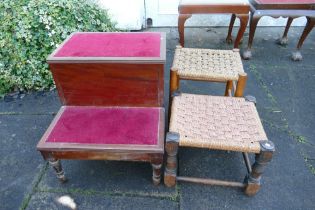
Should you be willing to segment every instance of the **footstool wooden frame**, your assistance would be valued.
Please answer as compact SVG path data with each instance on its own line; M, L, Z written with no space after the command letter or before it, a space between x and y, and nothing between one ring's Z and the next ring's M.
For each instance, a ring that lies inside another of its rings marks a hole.
M240 27L236 38L234 44L234 48L239 48L239 44L242 38L246 28L248 22L249 14L249 6L248 2L244 0L232 2L230 1L207 1L209 2L195 0L193 1L182 0L179 4L178 10L179 14L178 21L178 28L180 41L180 45L184 47L184 27L186 20L194 14L232 14L231 21L229 28L228 33L226 40L227 42L232 43L232 31L234 22L237 16L240 20Z
M188 181L188 182L244 188L247 195L251 196L256 194L260 188L260 184L261 176L267 164L271 161L273 153L275 150L274 144L268 140L261 124L254 102L253 97L248 97L248 99L232 97L212 96L185 94L175 93L173 99L169 131L166 137L166 143L167 163L165 171L164 180L166 186L171 187L175 185L177 181ZM244 182L234 182L219 180L177 176L177 156L179 147L191 147L242 152L248 173L245 177ZM247 152L256 154L255 162L251 167Z
M216 50L208 49L188 48L184 48L180 46L176 46L175 53L170 75L170 95L179 89L180 80L191 80L215 82L222 82L226 83L225 96L229 96L229 92L234 93L234 96L239 97L243 96L244 91L246 84L247 79L247 75L244 71L241 58L238 49L228 50Z
M297 61L302 60L302 55L300 50L306 38L313 28L315 24L315 1L311 0L293 1L288 2L280 0L276 1L266 0L250 0L251 11L250 20L250 29L247 50L243 54L243 59L250 59L252 56L251 50L255 32L258 22L262 16L270 16L274 18L284 17L288 17L287 23L282 37L279 41L279 44L286 45L288 41L287 35L293 19L304 16L307 18L307 23L303 32L298 42L296 51L292 53L292 60ZM231 22L232 28L234 24Z
M75 32L68 37L47 59L55 82L62 105L57 115L36 147L55 170L58 178L62 182L66 180L59 159L142 161L151 163L153 170L153 184L159 184L161 179L161 168L163 163L164 147L164 126L165 122L164 99L164 67L166 55L166 42L164 33L154 32Z

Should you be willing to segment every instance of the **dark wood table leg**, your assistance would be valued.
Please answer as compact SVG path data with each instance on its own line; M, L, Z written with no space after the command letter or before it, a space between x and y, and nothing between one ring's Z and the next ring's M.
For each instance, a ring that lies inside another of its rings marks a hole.
M292 17L288 17L287 23L285 29L284 33L283 34L282 39L281 37L278 41L278 44L283 45L287 45L288 41L288 39L287 35L290 27L294 18Z
M236 15L234 14L232 14L230 21L228 33L226 40L226 41L228 44L232 44L233 43L232 32L234 25L236 17Z
M193 15L190 14L179 14L178 21L178 28L180 45L184 47L184 29L185 21Z
M239 48L239 44L242 39L247 26L248 20L248 15L240 14L242 15L238 14L236 15L240 20L240 27L236 38L234 44L234 48Z
M63 183L67 181L66 176L65 178L65 174L62 168L62 166L60 160L52 158L48 160L49 163L55 171L56 173L56 175L59 180L59 181Z
M159 185L161 181L161 170L163 163L163 153L159 158L155 159L152 161L151 162L152 168L153 170L153 174L152 178L154 186L155 185Z
M247 49L243 54L243 58L246 59L246 60L251 58L252 56L251 49L253 41L254 36L259 19L260 21L261 16L257 15L254 11L254 13L251 13L250 20L250 28L248 44Z
M172 187L176 185L177 167L178 167L177 164L177 157L179 142L179 135L178 133L168 132L166 136L166 143L165 148L167 155L167 162L164 175L164 182L167 187Z
M252 171L245 178L245 192L248 196L252 196L256 194L259 190L260 188L260 184L261 176L265 169L267 165L271 160L275 149L273 142L269 141L261 141L260 143L261 151L258 155L256 153L255 162L252 167Z
M302 59L303 58L301 53L300 50L306 38L313 28L315 24L315 18L313 17L307 17L307 23L302 34L300 39L297 45L297 49L296 51L292 53L292 60L297 61L301 61Z

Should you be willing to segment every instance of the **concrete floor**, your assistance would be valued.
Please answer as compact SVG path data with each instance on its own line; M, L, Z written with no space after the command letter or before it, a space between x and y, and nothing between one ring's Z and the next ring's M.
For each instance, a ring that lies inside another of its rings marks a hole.
M78 209L222 209L315 209L315 87L314 83L315 75L315 31L311 33L305 43L302 51L304 58L302 62L294 62L290 60L291 53L294 49L303 28L297 27L291 29L289 35L289 44L285 47L274 44L284 28L257 28L253 49L253 60L243 61L244 67L249 76L246 93L256 96L258 110L268 136L277 145L274 158L263 176L261 191L254 197L250 198L245 196L240 189L180 183L174 188L167 188L162 184L155 188L151 183L151 165L143 163L104 161L63 161L63 166L70 181L62 185L57 181L54 174L36 150L36 145L61 105L55 91L10 95L0 101L0 185L0 209L67 209L57 204L55 200L62 195L70 195L78 205ZM197 149L180 149L179 174L242 181L246 173L241 154L232 152L213 151ZM186 47L225 49L232 49L232 45L227 45L224 41L228 28L186 28ZM182 92L223 95L224 85L211 83L183 81L181 85ZM167 33L167 63L165 69L165 89L167 94L169 81L169 71L178 37L177 28L155 28L150 31L163 31ZM247 43L248 34L245 34L244 42Z

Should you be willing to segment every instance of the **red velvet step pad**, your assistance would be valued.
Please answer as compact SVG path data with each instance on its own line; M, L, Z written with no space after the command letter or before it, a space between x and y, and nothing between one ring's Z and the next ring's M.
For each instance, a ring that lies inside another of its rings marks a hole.
M149 32L147 33L118 33L77 33L72 36L54 56L55 57L160 57L160 47L161 37L160 33Z
M47 142L72 143L89 144L124 144L147 145L156 145L158 141L159 122L160 112L160 108L125 108L117 107L113 108L109 107L72 107L70 106L65 108L65 109L61 116L58 120L47 139Z
M262 4L315 4L315 0L255 0L257 3Z

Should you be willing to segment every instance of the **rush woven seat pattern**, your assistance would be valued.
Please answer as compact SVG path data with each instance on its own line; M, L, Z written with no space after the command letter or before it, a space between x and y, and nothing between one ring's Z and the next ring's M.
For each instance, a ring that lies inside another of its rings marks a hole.
M244 72L242 63L240 55L238 49L232 50L217 50L207 49L187 48L183 48L178 45L175 51L173 66L171 70L175 70L180 78L185 79L205 80L212 81L219 81L238 80L239 74Z
M267 140L267 138L255 107L254 103L246 101L244 98L228 97L213 96L186 94L182 94L179 96L174 97L171 110L170 131L178 133L180 137L179 146L195 147L245 152L259 153L261 149L258 141Z

